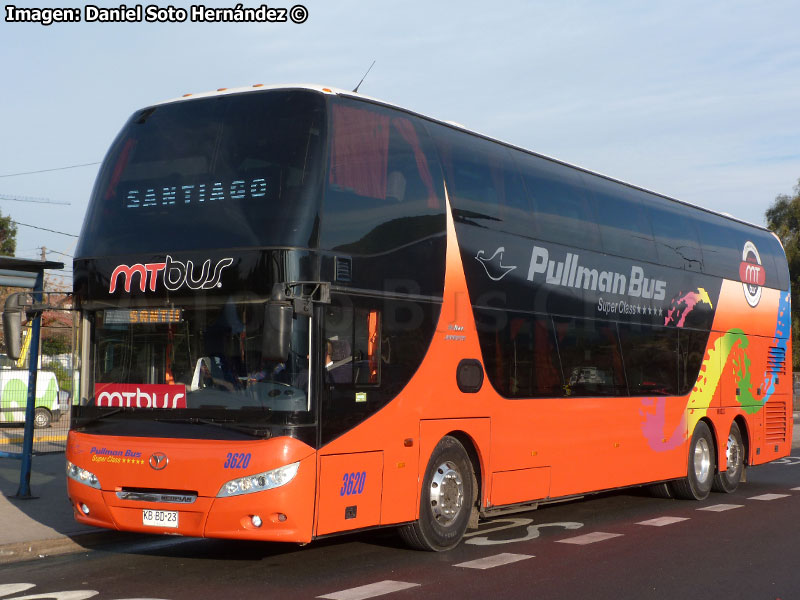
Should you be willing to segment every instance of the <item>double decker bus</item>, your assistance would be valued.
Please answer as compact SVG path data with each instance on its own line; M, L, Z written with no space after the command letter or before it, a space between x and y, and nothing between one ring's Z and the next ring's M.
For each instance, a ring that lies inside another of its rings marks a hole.
M788 455L792 439L789 279L786 259L778 238L764 229L617 181L358 94L314 86L255 87L182 97L135 112L114 142L98 174L74 259L74 296L81 317L77 352L80 368L67 450L68 493L78 521L98 527L143 532L303 543L347 531L394 525L411 546L437 551L452 548L480 518L616 488L648 485L656 494L692 499L736 489L747 467Z

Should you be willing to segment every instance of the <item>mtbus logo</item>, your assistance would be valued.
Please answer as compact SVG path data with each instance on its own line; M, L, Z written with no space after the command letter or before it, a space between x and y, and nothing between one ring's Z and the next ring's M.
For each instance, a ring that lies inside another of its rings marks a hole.
M756 246L752 242L747 241L744 246L742 256L742 261L739 268L740 280L743 285L743 289L746 300L751 307L756 307L760 300L762 288L766 280L766 274Z
M165 409L186 408L186 385L148 384L129 384L95 383L95 404L99 407L142 408L160 408Z
M109 289L110 294L116 291L119 279L122 275L124 291L130 292L134 280L134 276L138 276L138 287L143 292L147 290L156 291L157 282L161 281L164 287L170 291L176 291L185 286L192 290L209 289L222 286L220 282L222 271L233 263L233 258L224 258L218 261L212 266L211 260L207 259L203 264L198 273L192 261L188 260L184 262L173 259L167 254L165 262L128 265L118 265L111 274Z

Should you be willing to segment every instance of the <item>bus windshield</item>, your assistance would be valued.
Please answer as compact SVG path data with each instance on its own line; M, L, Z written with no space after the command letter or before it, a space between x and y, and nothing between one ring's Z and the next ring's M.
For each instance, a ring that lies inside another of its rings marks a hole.
M325 105L322 95L313 92L284 90L218 96L155 106L135 113L116 139L104 163L93 192L76 255L85 257L159 251L166 247L173 251L215 247L311 246L322 178L321 157L324 144Z
M89 405L101 408L121 408L141 411L144 418L203 417L223 411L236 422L266 422L273 412L309 412L309 330L307 317L295 317L288 361L262 361L263 303L227 303L201 309L185 306L149 308L118 308L101 310L91 313L93 348Z

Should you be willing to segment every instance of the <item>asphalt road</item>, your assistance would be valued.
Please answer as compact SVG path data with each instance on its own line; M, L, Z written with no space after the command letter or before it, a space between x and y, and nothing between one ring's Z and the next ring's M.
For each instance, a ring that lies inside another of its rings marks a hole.
M748 470L748 480L734 495L713 494L704 502L655 499L634 491L606 494L486 522L454 551L436 554L407 550L390 529L334 538L305 546L165 538L152 545L124 546L0 567L0 599L55 598L61 600L143 598L181 599L230 598L330 598L340 600L380 597L390 600L415 598L561 598L624 599L633 598L786 599L800 597L800 538L797 531L800 512L800 452L798 456Z

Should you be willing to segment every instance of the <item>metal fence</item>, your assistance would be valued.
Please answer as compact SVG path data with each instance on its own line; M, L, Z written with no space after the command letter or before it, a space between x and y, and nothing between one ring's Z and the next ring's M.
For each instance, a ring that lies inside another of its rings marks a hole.
M34 416L34 434L33 453L40 454L65 451L73 389L73 352L74 327L67 322L43 327L40 342L41 352L37 380ZM0 358L0 452L19 453L22 449L28 390L28 363L19 366L3 354Z

